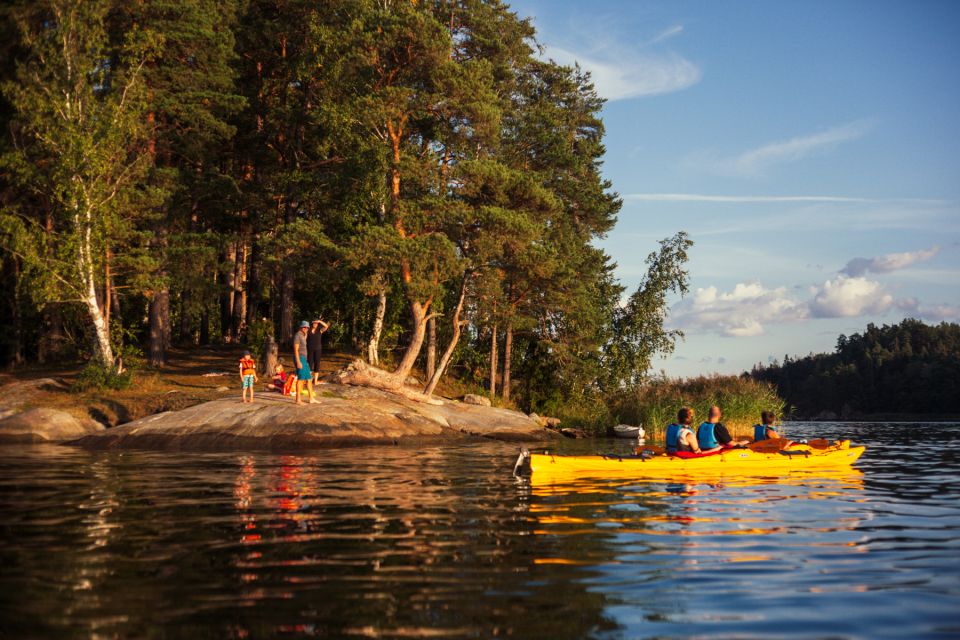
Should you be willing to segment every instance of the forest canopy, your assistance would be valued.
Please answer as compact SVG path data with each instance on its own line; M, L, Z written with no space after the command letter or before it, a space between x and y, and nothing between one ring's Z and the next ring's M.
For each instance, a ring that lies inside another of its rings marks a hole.
M929 325L914 319L905 319L900 324L878 327L870 323L864 332L838 338L836 350L830 354L813 354L800 358L785 357L782 363L755 366L750 374L755 379L775 384L779 393L800 417L817 417L824 414L847 418L883 414L898 414L960 416L960 324L944 322L938 325Z
M666 295L686 292L688 236L680 231L650 252L648 276L630 296L613 275L614 263L595 243L613 228L622 201L601 174L603 147L602 101L584 71L541 58L532 25L498 0L274 0L23 0L6 3L0 14L3 62L0 71L0 228L3 341L0 362L11 365L79 358L109 369L123 356L162 368L171 345L260 344L267 334L288 345L298 320L322 316L332 323L331 342L386 368L400 382L417 366L425 373L428 394L446 370L530 410L555 411L561 404L587 402L645 379L654 354L670 352L681 333L664 329Z

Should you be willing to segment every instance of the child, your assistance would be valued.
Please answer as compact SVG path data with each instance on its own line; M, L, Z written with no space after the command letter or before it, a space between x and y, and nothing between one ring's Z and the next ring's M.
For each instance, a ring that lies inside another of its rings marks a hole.
M254 384L257 380L256 369L256 362L252 357L250 351L245 351L243 357L239 362L239 370L242 386L242 402L247 403L247 391L249 388L249 402L254 403Z
M284 369L282 363L278 363L275 368L273 381L267 384L267 390L276 391L283 394L283 389L287 380L288 376Z

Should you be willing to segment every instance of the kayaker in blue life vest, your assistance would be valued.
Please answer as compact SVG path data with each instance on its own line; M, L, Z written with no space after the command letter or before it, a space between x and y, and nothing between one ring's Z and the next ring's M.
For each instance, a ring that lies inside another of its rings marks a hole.
M702 453L691 425L694 415L694 409L687 407L683 407L678 411L677 422L667 426L665 448L668 453L676 453L680 451L698 453Z
M697 438L699 446L704 453L708 453L719 450L729 445L743 445L748 443L745 441L734 441L725 426L720 422L721 414L721 410L716 406L712 406L709 411L708 416L708 420L700 425L697 431Z
M776 415L771 411L763 411L761 414L761 424L754 425L754 442L771 439L778 439L781 437L775 429L773 425L776 419Z

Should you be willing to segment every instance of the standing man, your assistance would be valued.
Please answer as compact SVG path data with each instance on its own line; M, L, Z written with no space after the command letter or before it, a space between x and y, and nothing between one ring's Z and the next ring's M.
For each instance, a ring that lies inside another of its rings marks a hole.
M320 376L320 363L322 351L322 335L329 327L329 323L324 322L322 319L317 318L312 321L311 327L307 337L308 361L313 377L313 384L318 384Z
M697 441L702 452L707 453L732 445L743 445L748 443L745 441L734 441L725 426L719 422L721 417L721 411L718 406L713 406L709 409L708 416L708 421L702 423L697 430Z
M293 360L297 375L295 404L303 404L301 397L304 383L308 385L309 403L318 403L315 398L311 373L308 360L307 335L311 324L306 321L302 321L297 332L294 337L293 342Z

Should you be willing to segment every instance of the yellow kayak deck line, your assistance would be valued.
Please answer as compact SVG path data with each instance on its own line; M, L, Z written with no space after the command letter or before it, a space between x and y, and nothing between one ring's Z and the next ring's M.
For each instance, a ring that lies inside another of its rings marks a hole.
M569 456L531 453L529 457L531 476L535 481L563 482L586 478L642 478L661 477L665 479L702 473L713 475L765 475L849 467L863 454L865 446L853 447L845 440L830 444L820 440L820 444L795 444L785 449L777 449L758 443L747 448L733 448L714 455L696 458L683 458L665 454L658 448L650 447L634 456L602 455Z

